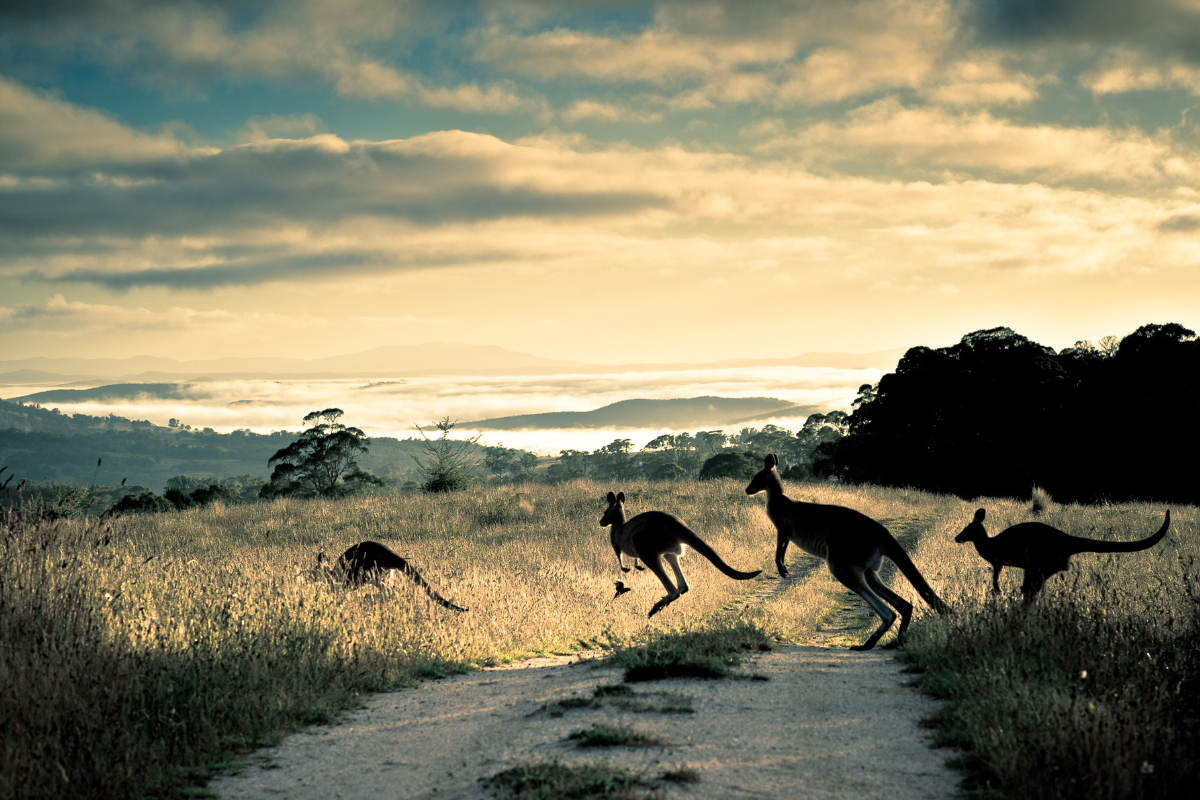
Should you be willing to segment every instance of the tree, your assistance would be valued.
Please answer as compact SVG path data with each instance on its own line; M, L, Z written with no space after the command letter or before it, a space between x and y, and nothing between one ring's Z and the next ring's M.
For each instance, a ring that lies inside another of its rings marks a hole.
M354 493L372 485L383 485L383 481L360 468L355 460L358 455L368 453L369 440L360 429L343 425L338 422L344 413L341 409L330 408L320 411L313 411L304 417L303 423L313 423L312 427L302 433L298 439L275 453L268 461L268 466L275 467L270 479L260 492L260 496L266 498L287 496L304 497L338 497Z
M630 456L632 448L632 441L628 439L618 439L598 449L591 454L592 469L596 478L620 481L624 480L631 476L634 464Z
M418 456L411 456L417 465L420 487L429 492L441 492L466 488L473 480L472 471L481 466L474 453L480 434L464 440L453 440L448 437L456 423L447 416L434 425L440 432L439 438L431 441L419 425L415 425L423 440L422 448L427 455L424 460Z
M502 442L497 446L484 446L484 456L483 467L499 479L506 473L513 471L516 451L504 447Z
M705 461L699 473L699 480L705 480L723 478L731 478L749 480L762 468L763 458L757 455L741 451L728 451L715 454Z

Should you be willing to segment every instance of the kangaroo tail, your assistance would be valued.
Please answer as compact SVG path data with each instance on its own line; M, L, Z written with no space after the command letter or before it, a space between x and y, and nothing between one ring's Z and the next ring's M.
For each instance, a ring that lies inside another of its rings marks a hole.
M1157 532L1145 539L1129 542L1112 542L1100 540L1093 540L1080 537L1072 537L1074 547L1073 552L1134 552L1150 548L1163 539L1168 531L1170 524L1170 511L1167 510L1164 522Z
M691 530L685 528L686 533L681 536L681 540L691 548L705 557L717 568L728 577L738 580L747 580L758 576L762 571L761 569L748 572L738 571L729 566L713 549Z
M946 614L949 610L949 606L939 598L919 571L907 553L889 532L884 530L886 536L882 538L881 547L884 554L892 560L926 602L939 614Z
M417 585L421 587L434 602L448 609L463 612L469 611L466 607L461 607L445 599L432 588L411 565L404 563L400 570L411 578Z

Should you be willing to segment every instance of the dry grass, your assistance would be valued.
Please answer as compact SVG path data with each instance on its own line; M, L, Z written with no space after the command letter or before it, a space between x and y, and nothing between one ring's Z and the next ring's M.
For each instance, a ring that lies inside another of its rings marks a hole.
M80 523L27 524L10 517L0 550L0 799L69 796L122 798L160 795L190 781L203 781L215 763L303 724L325 721L356 702L357 694L410 684L424 677L538 653L647 641L664 634L701 630L713 624L754 627L786 636L809 630L845 592L820 569L781 585L773 577L774 530L765 515L763 496L747 497L739 481L603 486L589 483L326 501L287 500L130 518L106 531ZM650 572L619 574L606 530L598 526L607 490L623 489L630 514L657 508L677 513L735 568L768 570L755 581L731 581L694 553L683 561L692 590L649 622L645 616L664 591ZM380 541L407 558L443 596L472 610L462 614L442 609L402 578L385 587L350 591L321 582L312 570L318 550L333 555L365 539ZM807 486L792 486L795 497L851 505L900 529L922 527L946 501L904 491ZM634 590L613 601L613 581L620 576ZM744 605L757 593L765 602Z
M957 764L966 771L968 794L981 797L1032 798L1079 798L1174 797L1189 794L1200 773L1200 582L1195 565L1200 554L1196 508L1173 508L1171 533L1152 550L1115 555L1081 554L1073 557L1071 570L1050 580L1035 602L1026 607L1020 600L1021 570L1005 569L1000 598L990 594L991 569L970 546L952 543L978 506L987 507L990 534L1030 518L1027 502L982 501L958 504L921 543L915 558L938 565L935 574L956 614L926 619L911 629L904 650L923 671L921 686L948 701L935 721L942 742L963 748ZM1128 541L1147 537L1162 524L1162 505L1127 504L1101 507L1057 506L1039 519L1075 535Z

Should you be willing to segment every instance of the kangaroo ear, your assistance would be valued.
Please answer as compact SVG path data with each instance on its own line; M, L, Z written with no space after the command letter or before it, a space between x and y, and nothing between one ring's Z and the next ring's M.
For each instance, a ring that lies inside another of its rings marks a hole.
M617 501L621 503L624 503L625 499L623 492L618 492L617 497Z
M768 454L764 461L766 469L774 468L778 463L778 457L774 454Z
M617 501L616 497L613 492L609 491L607 494L607 502L611 505L616 503Z
M981 508L975 512L974 518L974 522L979 523L983 523L986 514L985 509Z

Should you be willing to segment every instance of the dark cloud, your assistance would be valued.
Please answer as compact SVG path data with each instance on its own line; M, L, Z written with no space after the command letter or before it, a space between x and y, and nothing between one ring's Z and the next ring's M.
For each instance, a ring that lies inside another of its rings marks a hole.
M289 281L452 266L507 262L519 259L529 261L529 255L490 249L471 251L467 253L413 253L345 251L305 255L277 252L262 252L253 255L227 248L222 251L209 251L209 255L230 257L219 265L185 268L166 268L120 271L78 270L54 276L31 272L24 277L54 283L86 283L118 291L144 287L203 290L226 286L248 286L280 281Z
M1200 62L1200 9L1186 7L1173 0L970 0L965 18L975 29L980 39L991 42L1041 44L1057 41L1093 43L1104 46L1115 45L1151 48L1156 55L1177 55Z
M1159 231L1170 233L1192 233L1200 230L1200 215L1194 214L1180 214L1169 217L1157 226Z
M669 201L652 190L589 188L583 175L574 189L557 183L540 185L536 178L515 181L504 173L530 154L487 137L449 136L444 149L434 146L406 151L394 143L346 145L330 137L234 148L214 154L122 167L120 174L100 178L83 172L67 174L50 183L36 182L0 190L0 234L20 248L19 241L64 236L108 236L129 237L203 235L281 224L329 225L360 217L401 220L419 225L529 217L572 219L623 214L669 206Z

